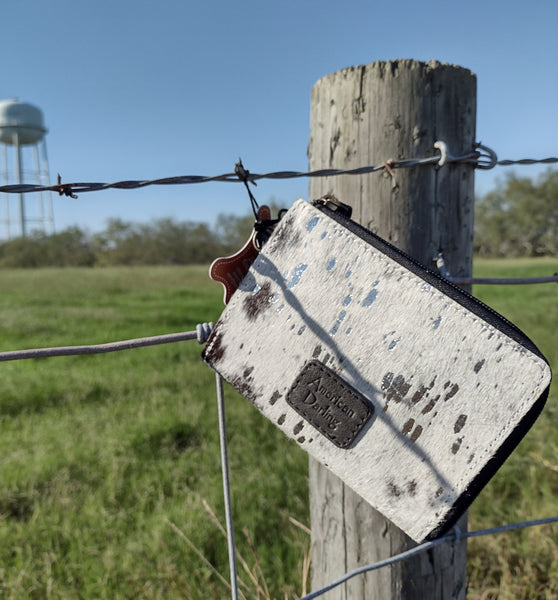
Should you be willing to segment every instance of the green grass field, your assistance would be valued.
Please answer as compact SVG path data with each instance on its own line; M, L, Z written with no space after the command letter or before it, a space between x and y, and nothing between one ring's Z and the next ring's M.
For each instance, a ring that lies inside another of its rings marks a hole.
M558 389L553 383L547 404L541 416L516 450L477 499L470 510L469 528L476 529L558 515L558 439L556 435L556 426L558 419ZM471 598L501 598L508 599L558 598L558 524L470 540L468 566ZM558 373L558 286L554 284L522 286L476 286L474 294L520 327L536 344L549 360L554 373ZM479 276L522 277L547 276L558 272L558 259L516 259L512 261L494 260L476 261L475 274Z
M94 356L56 358L0 363L0 598L115 599L123 598L220 599L228 597L226 541L220 528L223 512L214 374L200 361L201 348L194 340L180 343ZM205 267L0 270L0 350L104 342L194 329L197 323L217 319L222 306L221 288L208 280ZM247 565L238 564L245 598L294 599L304 591L310 538L298 523L308 526L307 485L307 457L243 399L225 387L229 452L237 546ZM542 417L470 509L471 530L558 514L558 441L554 433L557 399L553 392ZM469 598L558 598L558 525L470 540L468 570ZM555 337L558 321L557 286L548 284L533 286L479 286L474 293L525 330L555 366L558 360ZM480 261L475 268L478 275L511 276L548 275L558 271L558 260Z

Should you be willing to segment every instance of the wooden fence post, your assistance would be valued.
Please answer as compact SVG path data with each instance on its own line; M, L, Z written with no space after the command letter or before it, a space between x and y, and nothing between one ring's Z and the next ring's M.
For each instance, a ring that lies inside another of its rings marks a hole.
M401 59L345 69L320 79L312 89L310 142L308 147L309 169L330 168L346 169L381 163L390 159L416 158L439 155L432 145L438 140L445 141L452 155L470 153L475 140L476 103L476 77L469 70L433 61L427 63ZM450 164L440 168L424 166L359 176L350 175L310 179L310 199L330 193L353 207L353 218L423 263L432 267L434 257L441 251L450 275L470 277L472 268L474 166L465 164ZM309 471L312 537L312 589L317 589L356 567L387 558L414 545L410 539L312 458ZM355 578L323 596L328 600L421 599L435 600L464 599L466 592L466 541L446 543L403 563ZM466 528L466 516L459 522L462 529Z

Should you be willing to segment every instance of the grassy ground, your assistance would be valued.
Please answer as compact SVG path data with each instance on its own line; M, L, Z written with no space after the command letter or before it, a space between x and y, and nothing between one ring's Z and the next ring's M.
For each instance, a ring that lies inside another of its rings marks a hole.
M547 404L539 420L475 502L470 512L470 528L475 529L558 515L558 440L555 433L558 416L558 389L554 383ZM470 598L502 598L507 599L558 598L558 525L553 525L471 540L469 546ZM549 360L554 372L558 373L558 346L556 339L558 328L558 291L556 284L524 286L475 286L475 295L510 319L527 333ZM475 271L478 276L522 277L551 275L558 272L558 259L527 260L518 259L513 261L489 260L477 261Z
M59 358L0 363L0 598L161 598L221 599L227 597L226 542L210 509L222 520L223 509L213 373L200 362L200 345L189 342L96 356ZM160 268L60 269L28 271L0 271L0 350L102 342L193 329L198 322L215 320L221 309L221 289L208 281L205 268ZM304 589L305 564L310 538L295 522L308 525L306 456L228 387L226 393L229 452L238 547L248 566L239 566L246 598L296 598ZM558 514L558 442L554 435L557 399L553 394L540 420L469 511L471 529ZM470 540L469 546L469 598L558 598L558 526ZM555 338L558 315L555 284L514 287L478 286L474 293L523 328L555 365L558 359ZM558 260L535 261L481 261L476 266L477 275L522 276L558 272Z
M0 393L0 598L222 598L227 596L227 586L215 576L191 547L227 575L226 541L204 507L204 500L219 516L223 515L214 376L200 361L201 347L194 341L97 356L33 360L1 364ZM145 268L137 269L1 271L0 321L2 349L92 343L194 329L198 322L216 320L221 309L222 290L208 282L206 268ZM309 537L290 522L289 517L306 522L306 457L293 452L284 436L229 389L226 396L238 544L252 572L258 572L247 538L241 531L246 528L274 595L300 590L301 568Z

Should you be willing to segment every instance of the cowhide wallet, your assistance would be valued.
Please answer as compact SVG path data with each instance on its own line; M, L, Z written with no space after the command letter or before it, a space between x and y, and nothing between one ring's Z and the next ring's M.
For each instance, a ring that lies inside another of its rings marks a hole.
M547 397L551 376L548 364L536 347L519 329L479 301L343 215L327 208L328 202L308 203L299 199L283 217L218 320L204 350L202 358L287 435L416 541L437 538L451 527L516 446L537 417Z

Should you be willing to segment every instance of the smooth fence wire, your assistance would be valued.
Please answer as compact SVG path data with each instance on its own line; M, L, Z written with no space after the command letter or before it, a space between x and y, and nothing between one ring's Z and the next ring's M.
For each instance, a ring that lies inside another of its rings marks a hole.
M220 445L223 489L229 562L231 590L231 596L232 600L238 600L238 580L236 558L236 550L234 534L229 470L228 461L228 449L226 429L225 404L224 400L223 381L220 375L216 372L216 382Z
M510 285L531 284L558 283L558 273L548 276L520 278L468 277L452 277L449 273L446 267L443 254L441 250L433 260L435 263L440 275L452 283L458 285Z
M201 344L206 342L213 327L212 323L198 324L194 331L127 340L98 345L61 347L11 351L0 353L0 362L4 361L63 356L95 354L110 352L195 339ZM517 529L554 523L558 521L558 516L510 524L494 528L469 532L463 532L456 526L450 534L422 544L396 555L369 565L365 565L352 570L329 584L298 599L300 600L312 600L319 597L355 577L385 567L390 566L433 548L443 542L452 541L456 543L464 539L512 531ZM216 379L221 447L222 470L227 522L227 539L229 558L232 600L237 600L238 596L236 559L229 479L227 439L225 425L225 409L222 382L218 374Z
M449 281L455 284L462 285L514 285L533 284L554 283L558 283L558 273L551 276L547 276L526 278L493 278L471 277L448 277Z
M132 339L96 345L89 345L57 347L22 350L4 352L0 353L0 362L6 361L63 356L84 355L97 354L125 350L142 347L170 343L197 338L197 333L194 331L143 338Z
M463 539L501 533L528 527L536 526L558 522L558 516L543 519L516 523L494 528L469 532L463 532L457 527L454 528L454 532L430 542L426 542L392 557L372 564L359 567L349 572L325 586L304 596L299 598L299 600L312 600L319 597L355 577L387 566L391 566L397 563L416 555L430 550L441 543L451 541L457 543Z
M139 338L94 345L86 345L40 348L0 352L0 362L17 360L67 356L98 354L164 344L196 339L200 344L205 342L212 328L212 323L205 323L197 326L197 330Z

